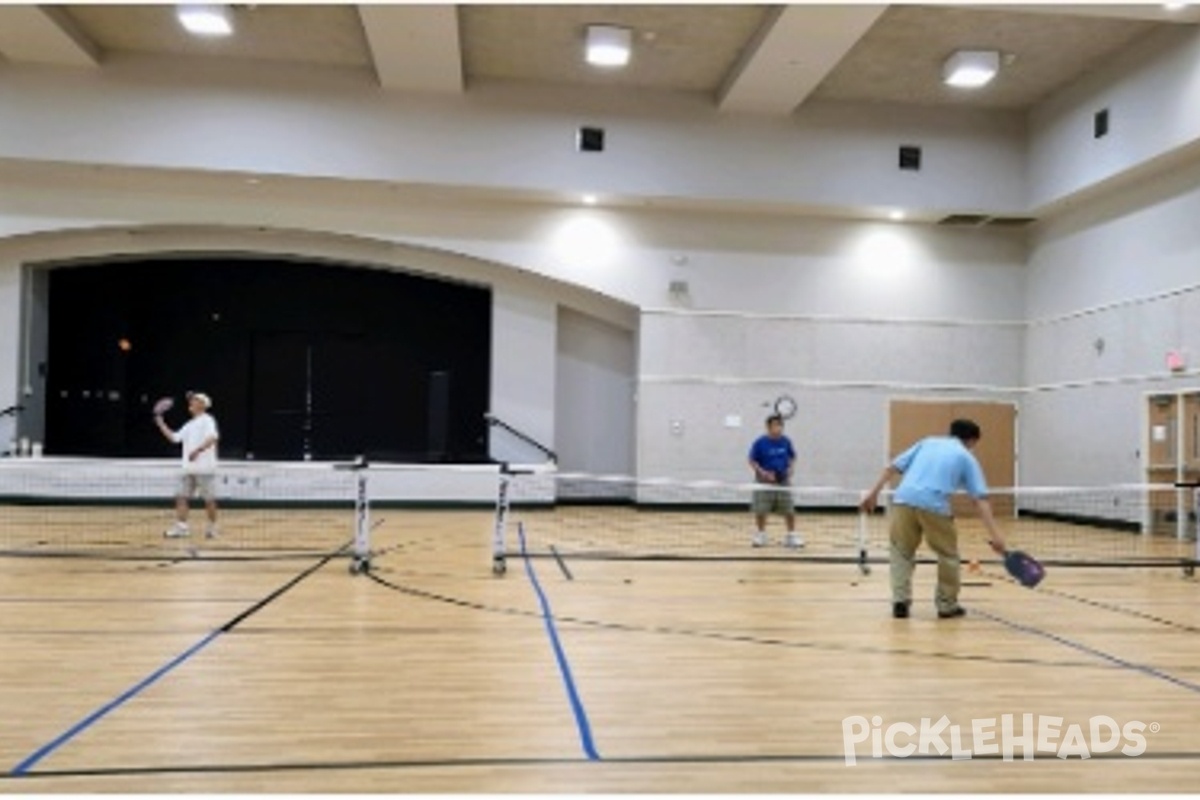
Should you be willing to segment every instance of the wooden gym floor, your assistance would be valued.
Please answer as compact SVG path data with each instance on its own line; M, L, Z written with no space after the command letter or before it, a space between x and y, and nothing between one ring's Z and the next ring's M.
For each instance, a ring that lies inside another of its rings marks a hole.
M349 576L345 557L205 559L167 548L151 559L0 557L0 793L179 792L626 792L751 793L890 792L1191 792L1200 766L1200 586L1171 569L1056 569L1038 591L1021 589L988 565L962 590L967 619L938 621L931 606L933 567L919 566L913 619L891 620L885 566L863 578L852 565L807 565L779 561L653 562L576 559L511 558L507 576L492 577L488 554L490 512L384 512L372 576ZM945 715L969 732L972 721L1008 714L1063 717L1063 728L1100 715L1147 724L1145 755L1098 754L1087 760L1040 754L1036 760L871 759L869 745L860 746L856 766L846 766L842 720L857 715L913 724Z

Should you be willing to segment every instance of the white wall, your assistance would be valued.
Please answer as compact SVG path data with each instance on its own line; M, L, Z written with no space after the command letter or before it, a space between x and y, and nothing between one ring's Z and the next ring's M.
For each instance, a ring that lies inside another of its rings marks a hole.
M1039 320L1168 292L1200 281L1196 258L1197 238L1196 220L1200 218L1200 154L1191 162L1122 190L1118 194L1085 204L1037 228L1031 238L1026 302L1029 319Z
M1026 289L1030 314L1024 382L1029 388L1021 408L1022 478L1040 485L1137 482L1145 479L1140 459L1146 392L1200 386L1200 225L1200 162L1155 179L1103 202L1092 203L1039 228L1032 242ZM1165 361L1167 350L1184 350L1192 368L1182 374L1170 374Z
M555 408L556 327L557 307L553 300L497 290L493 295L491 413L544 446L554 448L556 427ZM531 457L522 450L507 452L503 450L513 443L500 433L493 431L491 455L499 460L528 462Z
M26 269L22 278L21 341L17 380L19 396L17 402L22 406L18 419L19 436L29 438L31 442L45 442L45 406L41 399L45 396L47 357L49 346L49 280L45 270Z
M689 281L692 307L786 313L830 313L908 317L1019 319L1024 314L1022 286L1011 278L1011 268L1026 258L1021 233L763 214L671 211L649 208L589 208L533 203L408 198L362 191L336 183L247 186L244 181L140 172L118 174L106 171L60 176L40 169L31 176L10 176L0 197L0 230L16 235L39 231L104 226L228 226L243 229L267 228L361 237L375 242L377 258L391 258L388 242L469 256L482 262L470 275L486 282L498 273L484 264L512 266L504 275L533 273L638 307L662 307L674 302L667 289L672 280ZM922 291L897 292L894 287L921 279ZM287 238L271 231L260 239L287 245Z
M553 447L558 438L556 343L560 306L629 333L643 328L639 354L638 468L680 477L709 472L740 479L742 430L736 447L713 459L706 440L695 453L661 442L662 422L678 379L776 381L796 392L813 383L874 382L865 400L839 402L827 386L803 411L829 407L825 420L848 431L844 440L805 442L811 454L826 448L837 457L812 460L823 481L858 481L883 458L886 386L899 391L1005 391L1016 383L1018 339L1008 321L1022 318L1024 243L1018 234L921 226L695 212L572 209L522 204L393 206L380 208L315 194L260 206L230 191L170 192L158 186L144 193L128 188L93 195L46 187L0 198L0 207L17 212L0 219L38 232L56 227L51 210L74 221L94 213L93 226L141 218L156 226L11 237L0 244L0 275L14 276L19 264L118 252L289 252L353 262L401 267L491 286L494 291L492 412ZM731 405L703 387L686 394L696 408L742 408L747 425L757 426L764 394L755 387ZM989 350L993 364L957 355L954 340ZM16 372L16 338L0 351L0 376ZM191 228L166 223L189 218L242 226ZM669 282L682 279L690 285L686 298L670 296ZM720 337L726 350L708 352L702 345L704 335ZM763 335L772 346L756 350L748 344ZM264 232L243 227L270 222Z
M8 65L0 74L0 158L442 185L577 194L584 191L631 196L725 199L829 208L847 206L1019 212L1025 203L1023 118L1016 113L944 109L912 109L814 102L792 118L722 115L707 95L614 90L534 89L519 84L483 83L461 97L440 98L380 91L364 72L248 63L171 60L127 56L108 60L100 71L80 71ZM605 126L608 146L602 155L575 152L576 129L584 124ZM920 173L898 170L897 147L916 143L925 149Z
M1029 189L1028 206L1033 209L1057 203L1081 191L1200 141L1200 29L1193 25L1168 26L1144 38L1103 67L1047 99L1030 113L1028 163ZM1110 133L1102 139L1093 139L1093 115L1106 107L1110 113Z
M643 315L639 407L639 472L644 475L746 481L745 453L781 394L796 398L800 409L787 428L800 453L796 479L800 486L853 486L870 481L886 457L888 408L891 397L969 398L1014 401L1020 396L1024 327L1020 323L926 321L716 314L652 313Z
M556 420L555 446L559 467L564 471L614 475L635 474L635 397L637 382L637 351L634 333L566 308L560 308L558 313L555 416Z
M20 383L20 361L22 340L21 321L22 285L21 270L14 265L0 265L0 410L22 402L23 398ZM9 417L4 423L0 423L0 433L7 437L16 435L13 418ZM9 450L7 438L0 442L0 453Z
M966 397L1011 400L1018 398L1023 365L1024 239L1009 232L889 224L804 220L772 221L758 218L720 240L738 243L741 253L701 251L673 269L673 276L688 283L688 292L674 299L674 308L645 308L640 325L638 431L639 475L745 481L745 452L777 397L786 392L797 399L801 411L788 430L802 454L796 480L803 485L854 485L871 480L886 456L888 403L890 396ZM711 234L726 230L717 222L697 229ZM726 427L726 417L740 417L740 427Z
M1023 283L1019 269L1026 257L1022 234L984 229L966 230L936 226L775 217L725 217L713 215L698 224L682 219L670 228L664 223L648 228L643 238L654 242L670 266L669 277L689 283L687 296L642 304L649 307L674 306L771 314L791 314L860 318L1014 321L1024 318ZM671 263L668 255L685 255L686 264Z

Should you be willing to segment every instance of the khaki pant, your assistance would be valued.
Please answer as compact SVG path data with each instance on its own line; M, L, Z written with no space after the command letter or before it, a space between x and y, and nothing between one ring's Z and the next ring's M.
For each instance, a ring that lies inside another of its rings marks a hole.
M912 602L912 576L915 565L915 555L923 536L938 558L937 586L935 601L938 611L951 612L957 607L961 581L961 564L959 555L957 530L953 518L924 510L902 505L893 505L890 510L890 576L893 602Z
M793 498L788 488L781 489L758 489L754 491L752 499L752 512L757 515L778 514L789 515L794 513Z
M215 492L214 488L215 476L209 473L191 473L185 472L181 476L177 490L177 497L191 498L198 495L206 501L215 500Z

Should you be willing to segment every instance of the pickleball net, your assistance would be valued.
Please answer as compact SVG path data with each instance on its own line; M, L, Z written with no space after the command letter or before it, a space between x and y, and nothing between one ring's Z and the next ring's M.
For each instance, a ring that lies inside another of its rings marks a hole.
M175 521L174 498L181 482L178 462L50 458L46 459L0 459L0 556L72 556L117 559L271 559L315 556L343 549L351 559L369 554L369 501L363 464L274 464L247 462L223 464L213 480L219 509L215 536L210 537L202 499L190 500L188 537L164 537Z
M882 510L868 515L857 510L862 490L833 487L766 488L760 484L605 476L545 471L518 472L502 476L492 544L494 562L521 555L618 560L786 560L819 564L887 563L889 491L881 499ZM1198 555L1196 540L1197 491L1193 488L1146 484L1085 487L1026 487L994 490L989 499L1010 547L1027 550L1049 566L1194 568ZM804 546L789 547L782 515L768 516L766 546L755 546L754 496L763 492L785 492L785 506L794 510L797 533ZM999 563L985 542L984 528L966 497L955 497L962 559Z

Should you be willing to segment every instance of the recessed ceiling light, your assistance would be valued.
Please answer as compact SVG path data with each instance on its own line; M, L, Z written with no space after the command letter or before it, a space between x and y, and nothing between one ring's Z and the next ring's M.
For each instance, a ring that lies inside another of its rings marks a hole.
M621 67L627 65L630 59L632 34L631 29L610 25L588 25L586 31L586 60L591 65L605 67Z
M584 194L581 199L583 204L591 206L596 204L598 200L597 196L593 194Z
M187 4L177 6L177 17L181 25L190 33L200 36L227 36L233 33L232 17L228 6L219 4Z
M956 51L943 65L943 80L948 85L961 88L979 88L990 82L998 72L1000 64L1000 54L995 51Z

